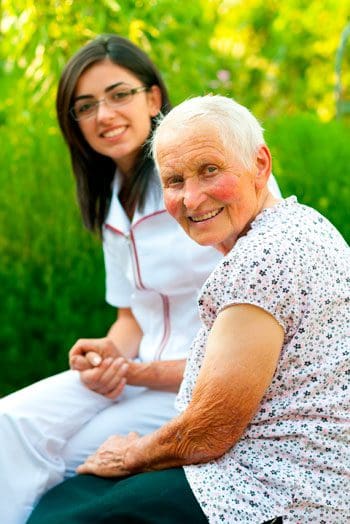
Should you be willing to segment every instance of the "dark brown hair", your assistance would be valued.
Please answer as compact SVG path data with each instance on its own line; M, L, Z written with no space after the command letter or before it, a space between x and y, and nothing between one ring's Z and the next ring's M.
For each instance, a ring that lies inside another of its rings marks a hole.
M64 69L59 83L56 102L56 106L59 124L65 140L69 148L73 172L76 179L77 194L84 225L92 231L101 231L110 202L112 181L114 177L116 166L112 159L99 153L92 149L83 136L77 123L69 112L73 104L76 85L83 72L92 65L108 58L114 63L128 70L136 76L144 86L149 87L155 85L160 88L162 100L161 113L166 114L171 108L166 87L156 67L144 52L127 39L114 35L102 35L84 46L71 58ZM149 152L149 147L145 143L141 148L128 188L124 188L124 202L127 207L132 209L137 205L142 208L144 202L150 179L154 170L154 164ZM155 124L152 118L152 132Z

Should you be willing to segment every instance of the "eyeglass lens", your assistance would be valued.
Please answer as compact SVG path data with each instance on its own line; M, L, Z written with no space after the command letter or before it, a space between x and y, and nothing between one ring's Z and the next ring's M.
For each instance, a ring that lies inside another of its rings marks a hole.
M84 98L75 102L72 109L72 113L75 119L79 120L96 115L99 104L103 102L110 107L117 107L127 103L132 99L133 95L147 89L145 86L141 86L134 88L128 85L124 84L116 87L107 92L103 99L97 100L92 97L90 98Z

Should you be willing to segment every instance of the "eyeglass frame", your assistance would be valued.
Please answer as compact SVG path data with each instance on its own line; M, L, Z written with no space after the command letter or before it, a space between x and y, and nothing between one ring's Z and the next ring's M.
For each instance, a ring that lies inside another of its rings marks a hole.
M93 113L85 116L77 117L75 111L74 105L68 110L73 119L78 122L82 120L86 120L92 118L96 116L99 105L103 102L109 107L119 107L124 105L130 102L133 96L134 95L140 92L148 91L151 89L147 86L139 86L121 92L126 95L131 95L131 98L124 101L120 101L115 105L106 99L106 97L94 100L93 105ZM113 90L116 86L111 86L110 90Z

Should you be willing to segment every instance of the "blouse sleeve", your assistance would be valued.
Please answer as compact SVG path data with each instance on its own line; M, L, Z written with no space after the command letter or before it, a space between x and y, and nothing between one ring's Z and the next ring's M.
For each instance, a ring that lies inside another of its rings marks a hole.
M106 301L111 305L117 307L130 307L133 290L130 280L127 277L127 272L129 264L127 253L118 242L116 236L107 229L105 229L103 236L103 247L106 278Z
M227 256L220 266L220 285L222 289L222 300L219 307L219 312L229 306L236 304L252 304L265 310L273 316L283 328L287 339L291 338L297 329L299 323L307 308L308 290L304 278L303 270L300 258L287 242L251 246L248 242L242 242L239 249L235 250Z

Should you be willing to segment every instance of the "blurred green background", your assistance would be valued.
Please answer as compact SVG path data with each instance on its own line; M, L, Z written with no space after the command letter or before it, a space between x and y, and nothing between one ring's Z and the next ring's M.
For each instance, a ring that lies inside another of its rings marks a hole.
M263 123L274 158L274 172L285 195L296 194L301 202L314 206L330 219L350 241L349 203L350 128L348 115L338 116L336 101L350 100L350 42L344 40L340 56L338 51L341 35L349 22L350 9L349 0L285 0L192 0L188 2L169 0L61 0L2 0L0 14L0 180L1 194L0 217L0 345L1 355L0 378L0 396L38 379L66 368L68 350L78 337L102 337L115 317L115 310L104 303L104 272L100 241L83 229L77 208L74 185L67 152L59 133L54 110L55 92L60 72L70 56L88 40L101 33L114 32L129 38L149 53L163 74L174 104L189 96L211 92L232 96L253 110Z

